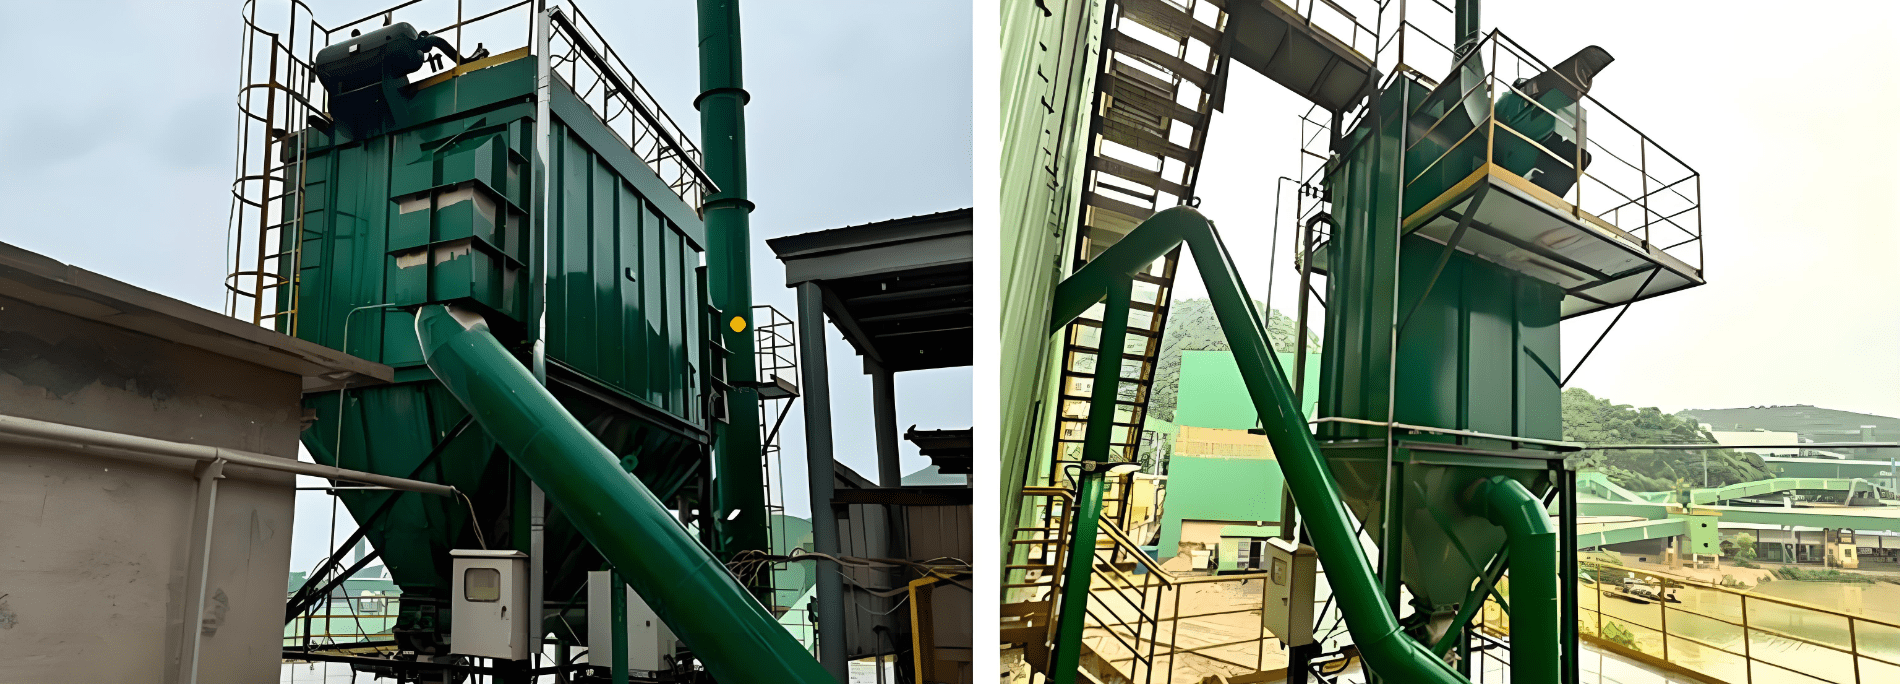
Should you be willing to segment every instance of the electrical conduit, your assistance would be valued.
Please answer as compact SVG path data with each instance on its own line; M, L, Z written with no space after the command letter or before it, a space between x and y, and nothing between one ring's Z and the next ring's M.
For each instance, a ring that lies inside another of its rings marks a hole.
M416 330L429 368L487 431L678 636L692 649L715 680L727 684L827 683L833 679L676 520L652 494L620 466L617 458L588 432L490 333L485 321L475 313L435 303L417 311Z

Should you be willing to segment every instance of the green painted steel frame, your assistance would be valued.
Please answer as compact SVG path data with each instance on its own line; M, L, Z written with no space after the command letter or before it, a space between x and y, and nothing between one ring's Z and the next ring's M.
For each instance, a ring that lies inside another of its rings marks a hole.
M1057 287L1048 334L1053 335L1093 305L1129 286L1135 273L1183 242L1192 252L1225 335L1231 345L1267 435L1280 460L1300 514L1319 554L1351 633L1370 670L1411 681L1459 684L1468 681L1406 633L1385 601L1380 584L1353 527L1353 517L1307 425L1285 375L1266 340L1265 330L1212 223L1191 207L1174 207L1155 214ZM1070 628L1058 630L1055 653L1077 650L1081 639L1080 623L1069 617L1087 606L1065 594L1057 618ZM1112 398L1117 387L1098 382L1092 389L1092 402ZM1076 675L1072 669L1051 670L1058 684L1070 684ZM1091 412L1091 435L1100 421L1105 431L1113 414ZM1084 496L1078 503L1080 519L1100 502ZM1092 544L1093 538L1076 533L1071 544Z

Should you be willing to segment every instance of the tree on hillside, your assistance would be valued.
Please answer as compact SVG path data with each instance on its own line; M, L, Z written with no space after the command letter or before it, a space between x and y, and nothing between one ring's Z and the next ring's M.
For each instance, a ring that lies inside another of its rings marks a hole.
M1705 454L1708 486L1719 486L1771 478L1760 456L1718 449L1691 451L1661 450L1582 451L1571 457L1570 462L1580 468L1603 472L1616 484L1635 491L1669 491L1684 487L1703 487ZM1599 398L1580 388L1570 388L1561 393L1565 440L1584 443L1665 444L1715 444L1714 438L1691 420L1664 413L1654 406L1640 409Z
M1149 416L1166 421L1174 421L1183 351L1230 350L1209 299L1176 299L1169 312L1149 405ZM1295 352L1297 321L1276 310L1268 310L1264 303L1254 299L1255 310L1263 313L1268 330L1269 341L1276 352ZM1308 331L1308 352L1317 354L1320 348L1319 337Z

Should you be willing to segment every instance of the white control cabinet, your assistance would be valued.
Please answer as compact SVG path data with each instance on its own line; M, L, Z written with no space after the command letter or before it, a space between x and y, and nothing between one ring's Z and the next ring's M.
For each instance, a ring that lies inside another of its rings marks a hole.
M524 621L528 619L528 555L518 551L452 550L453 593L450 650L455 654L514 660L527 659L531 652L530 645L523 635Z
M654 672L671 669L669 660L676 650L677 640L657 615L638 594L622 583L618 590L625 592L627 605L628 667L632 670ZM588 626L589 644L587 663L595 667L611 667L613 663L611 593L613 589L610 571L591 571L588 575Z
M1289 647L1314 643L1314 600L1317 565L1317 554L1310 546L1273 537L1267 541L1264 560L1266 601L1262 616L1263 626Z

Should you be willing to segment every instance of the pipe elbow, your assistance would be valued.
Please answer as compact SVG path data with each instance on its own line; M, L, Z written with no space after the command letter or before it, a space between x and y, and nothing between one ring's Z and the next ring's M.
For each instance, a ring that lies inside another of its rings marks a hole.
M1466 504L1476 514L1503 528L1513 537L1525 535L1555 535L1557 531L1546 512L1542 501L1519 481L1500 474L1477 482Z

